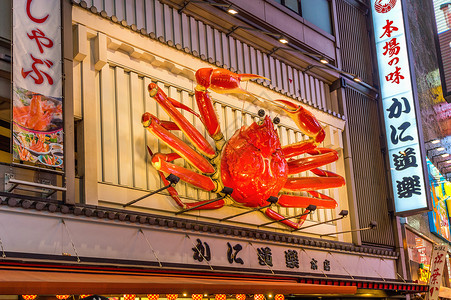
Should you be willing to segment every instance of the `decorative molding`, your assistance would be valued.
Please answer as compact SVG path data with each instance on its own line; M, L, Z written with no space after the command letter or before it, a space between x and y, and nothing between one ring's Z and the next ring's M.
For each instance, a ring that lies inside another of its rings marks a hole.
M352 244L327 240L255 229L244 228L222 224L183 219L169 216L165 216L150 214L134 211L82 204L69 205L54 201L41 200L37 198L3 192L0 192L1 201L0 205L4 205L14 208L31 209L42 212L70 214L75 216L104 219L115 221L137 223L145 225L162 227L199 232L219 234L229 236L241 237L264 241L301 245L314 248L320 248L329 251L336 251L362 254L370 256L384 257L388 259L398 259L399 253L391 250L367 246L357 246Z

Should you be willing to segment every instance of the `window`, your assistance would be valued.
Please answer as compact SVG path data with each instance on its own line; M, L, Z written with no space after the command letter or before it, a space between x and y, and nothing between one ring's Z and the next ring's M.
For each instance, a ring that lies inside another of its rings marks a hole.
M332 25L330 11L330 0L274 0L279 3L300 15L306 20L330 34L332 34Z

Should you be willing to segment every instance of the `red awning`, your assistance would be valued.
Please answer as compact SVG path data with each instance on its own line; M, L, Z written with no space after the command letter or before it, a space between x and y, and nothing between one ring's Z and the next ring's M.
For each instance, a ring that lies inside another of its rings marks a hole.
M246 294L254 294L258 293L265 294L317 294L321 295L330 294L352 295L356 293L357 287L353 286L340 286L300 283L293 280L273 280L233 279L209 277L165 276L144 274L145 275L129 274L111 274L58 271L19 270L1 269L0 274L0 294L111 294L167 294L171 293L180 294L184 293L231 294L241 293Z

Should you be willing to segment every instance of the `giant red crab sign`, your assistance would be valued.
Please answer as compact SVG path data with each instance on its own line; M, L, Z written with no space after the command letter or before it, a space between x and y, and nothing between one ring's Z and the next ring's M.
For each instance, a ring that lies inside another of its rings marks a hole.
M224 69L201 68L196 73L197 86L194 92L200 115L190 108L167 96L156 84L152 83L148 87L150 95L165 111L170 116L172 121L161 121L153 115L147 112L142 115L142 125L172 149L173 153L154 153L149 149L152 164L159 172L164 182L168 184L162 172L176 175L182 180L201 189L218 193L224 193L224 186L233 189L230 195L222 195L226 199L201 201L194 203L183 203L174 188L169 188L170 195L182 209L216 209L225 205L227 198L242 206L261 210L270 218L296 229L300 228L308 214L304 214L296 223L271 209L271 205L275 204L285 207L306 208L310 205L315 205L319 208L334 208L338 205L335 200L314 190L341 187L345 183L343 177L331 172L317 168L333 162L339 158L336 150L316 147L325 139L325 133L317 120L311 113L300 106L285 100L270 101L283 110L291 117L302 132L310 137L308 141L282 146L271 119L267 116L259 122L240 128L229 140L225 141L207 88L218 93L247 93L240 86L240 81L264 77L251 74L236 74ZM203 135L180 113L178 109L186 110L200 119L215 142L214 149ZM176 159L183 158L199 172L194 171L172 163ZM170 131L181 130L191 142L192 148ZM312 197L280 194L280 191L296 192L305 191ZM287 177L308 170L317 176L309 177ZM292 158L302 154L310 155L296 160Z

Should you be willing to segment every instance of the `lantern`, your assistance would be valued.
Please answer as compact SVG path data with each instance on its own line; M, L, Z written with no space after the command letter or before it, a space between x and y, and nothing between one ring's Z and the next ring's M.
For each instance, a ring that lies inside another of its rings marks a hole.
M158 300L159 298L159 294L147 294L147 296L148 300Z
M22 295L22 298L26 300L33 300L38 296L36 295Z
M236 294L236 300L245 300L246 299L246 295L244 294Z
M285 298L283 294L276 294L275 296L275 300L284 300Z
M216 294L215 296L215 300L226 300L226 295L224 294Z
M123 296L124 300L135 300L136 296L135 294L124 294Z
M254 294L254 300L265 300L265 298L263 294Z
M192 294L192 300L202 300L203 296L202 294Z
M87 297L92 296L92 294L88 294L86 295L80 295L79 298L82 299Z
M56 295L56 298L60 300L65 300L69 298L71 296L69 295Z
M168 300L176 300L178 298L178 294L167 294L166 297Z

